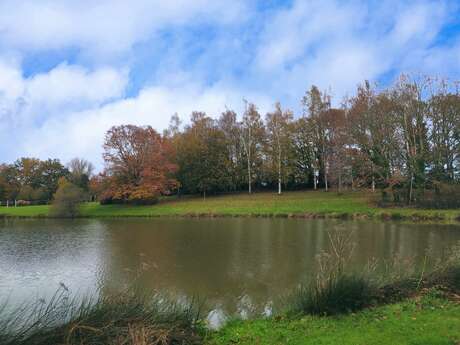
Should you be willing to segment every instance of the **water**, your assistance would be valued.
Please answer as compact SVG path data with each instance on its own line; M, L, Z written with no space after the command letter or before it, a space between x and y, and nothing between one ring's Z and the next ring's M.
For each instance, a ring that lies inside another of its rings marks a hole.
M315 256L330 246L328 232L338 231L352 232L356 245L353 264L357 267L365 265L370 258L389 260L396 257L422 259L428 250L432 256L439 257L451 246L460 241L460 225L428 225L385 222L345 222L328 220L240 218L192 219L92 219L70 220L0 220L0 296L13 304L39 297L49 298L63 283L74 294L84 294L115 289L136 278L145 287L167 292L179 299L204 298L213 311L210 315L211 322L218 322L224 313L245 315L252 312L269 313L271 304L274 299L287 293L312 274L315 268Z

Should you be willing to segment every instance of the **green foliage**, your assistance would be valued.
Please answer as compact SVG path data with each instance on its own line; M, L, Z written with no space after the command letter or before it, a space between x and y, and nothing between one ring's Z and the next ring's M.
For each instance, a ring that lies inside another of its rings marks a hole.
M192 113L192 125L187 127L179 141L177 152L177 161L180 168L178 175L179 180L184 191L191 193L201 193L221 191L226 190L229 186L231 181L229 155L227 151L226 143L224 134L218 129L213 119L209 118L203 113Z
M76 186L64 178L59 181L59 186L55 194L52 206L50 211L50 215L54 217L73 218L79 215L80 204L84 199L84 193L82 189Z

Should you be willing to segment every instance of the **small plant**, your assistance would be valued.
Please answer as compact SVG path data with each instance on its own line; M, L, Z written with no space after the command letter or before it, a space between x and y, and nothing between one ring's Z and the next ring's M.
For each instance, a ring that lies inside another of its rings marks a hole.
M79 215L79 208L80 204L84 199L84 194L83 190L70 182L66 178L61 178L58 184L58 188L54 196L54 199L51 210L51 215L55 217L73 218Z
M376 290L370 280L363 274L356 274L346 273L346 266L352 256L354 245L352 239L353 233L347 233L339 231L332 235L328 232L331 249L329 252L324 252L317 256L317 261L319 269L314 280L306 284L300 286L298 290L291 296L291 311L295 313L310 314L331 315L355 311L370 305Z

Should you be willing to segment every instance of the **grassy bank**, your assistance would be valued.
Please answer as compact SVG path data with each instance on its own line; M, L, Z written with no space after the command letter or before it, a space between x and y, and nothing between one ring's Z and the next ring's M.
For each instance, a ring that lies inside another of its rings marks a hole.
M376 196L369 192L360 192L346 193L339 195L334 192L308 191L306 192L287 192L281 195L270 193L240 194L209 197L205 199L198 197L188 197L178 198L174 197L164 198L157 204L152 206L101 205L97 203L86 203L81 208L81 217L126 217L187 216L248 216L311 217L356 218L399 219L415 221L453 222L460 220L460 210L431 210L411 208L380 208L371 200ZM49 206L45 206L0 207L0 216L13 217L47 217L49 213Z
M425 288L410 298L394 303L371 307L351 313L344 313L333 316L325 316L310 314L295 314L277 313L273 317L230 321L219 330L213 331L206 329L198 304L174 304L157 295L122 295L104 297L92 302L88 300L81 302L67 298L66 292L62 290L50 302L40 301L25 307L21 306L16 313L9 316L2 315L0 309L0 343L6 345L88 345L92 344L107 345L223 345L233 344L250 345L256 344L273 345L285 344L298 345L338 344L345 345L429 345L457 345L460 341L460 296L436 287Z
M432 292L423 297L410 299L403 302L366 310L357 313L335 317L305 316L301 318L292 318L278 317L248 321L235 321L228 324L221 330L210 335L207 340L208 345L246 344L250 345L254 344L275 345L281 344L300 345L331 345L335 344L348 345L417 345L457 345L460 341L460 304L437 296Z
M0 306L0 344L5 345L89 345L97 344L104 345L147 345L160 344L167 345L171 344L194 345L202 344L202 330L199 305L194 303L182 304L171 302L164 296L153 294L145 294L133 291L125 291L117 294L103 295L97 299L78 299L72 298L65 287L56 292L54 296L48 301L42 300L22 305L17 309L5 314Z

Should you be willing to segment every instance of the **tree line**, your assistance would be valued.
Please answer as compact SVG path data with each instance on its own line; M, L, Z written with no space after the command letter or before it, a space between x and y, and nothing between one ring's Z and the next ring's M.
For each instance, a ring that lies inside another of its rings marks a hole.
M93 175L94 167L89 161L76 158L72 160L65 166L57 159L42 160L35 158L21 158L10 164L0 164L0 201L24 204L42 204L49 203L53 198L60 183L64 179L81 190L84 195L89 199L91 195L90 188L90 179Z
M262 115L255 104L245 101L245 111L240 115L229 108L217 117L198 111L191 114L190 122L183 127L177 114L172 116L168 129L160 134L149 126L124 125L113 127L106 133L103 156L106 168L103 172L86 180L86 188L104 202L154 203L161 194L208 194L269 189L278 191L311 188L328 190L332 188L336 190L365 188L382 190L382 202L407 204L430 202L453 204L459 199L458 186L460 175L460 95L457 83L428 77L414 78L403 75L389 88L381 90L367 82L358 86L354 95L344 99L338 108L333 106L331 94L313 85L302 98L302 113L296 116L278 102L267 114ZM41 171L36 182L29 181L24 166L28 159L22 159L13 164L0 168L0 193L16 188L19 194L33 191L50 197L56 184L56 175L66 176L65 168L59 167L56 160L41 162L35 170ZM55 164L51 174L46 173L46 167Z

